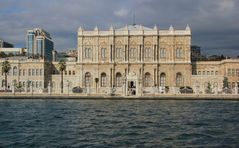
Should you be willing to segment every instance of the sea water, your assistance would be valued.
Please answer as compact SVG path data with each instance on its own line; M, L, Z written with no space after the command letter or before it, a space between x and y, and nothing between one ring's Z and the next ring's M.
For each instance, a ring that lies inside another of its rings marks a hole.
M110 147L197 147L239 147L239 101L181 101L167 100L163 101L155 100L40 100L28 99L26 100L0 100L0 147Z

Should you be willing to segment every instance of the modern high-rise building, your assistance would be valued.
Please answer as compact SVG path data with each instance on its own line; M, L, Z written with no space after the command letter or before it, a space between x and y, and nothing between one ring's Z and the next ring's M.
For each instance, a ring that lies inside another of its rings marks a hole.
M0 48L13 48L14 46L14 45L10 43L0 39Z
M40 58L44 59L48 61L52 61L52 52L54 48L54 42L53 42L51 37L49 33L46 31L40 28L35 28L31 30L28 30L27 33L27 39L26 44L28 51L28 57L31 58Z

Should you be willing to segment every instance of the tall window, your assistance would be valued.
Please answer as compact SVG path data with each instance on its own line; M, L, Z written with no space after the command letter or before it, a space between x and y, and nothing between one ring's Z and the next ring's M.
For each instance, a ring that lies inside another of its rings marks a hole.
M161 73L160 78L160 85L161 87L165 87L166 83L166 77L165 73Z
M160 56L161 58L165 58L166 56L166 51L163 47L161 50L160 48Z
M230 76L231 76L232 72L230 68L229 67L227 75Z
M150 73L146 72L148 73L145 73L144 84L145 87L150 87Z
M145 58L150 58L151 56L151 49L149 48L145 48Z
M91 85L90 86L91 82L91 75L88 71L86 74L85 72L85 85L86 87L90 87Z
M40 77L42 74L42 69L40 69Z
M129 55L130 58L135 58L137 55L137 49L135 48L131 48L129 52L130 52Z
M32 69L32 76L36 75L35 74L35 69Z
M31 69L28 69L28 76L31 76Z
M181 49L176 49L176 57L178 58L182 58L183 56L183 50Z
M121 73L117 73L116 76L116 87L121 87L122 85L121 76L122 78Z
M23 71L22 75L25 76L25 74L26 70L24 68Z
M122 58L122 56L123 52L121 48L116 48L116 58Z
M36 70L36 76L40 75L39 74L39 70L37 68Z
M85 48L85 58L91 58L91 48Z
M106 58L106 48L101 48L101 58L104 59Z
M17 68L18 67L14 66L13 71L13 76L16 76L17 74Z
M101 76L101 87L106 87L106 73L102 73Z
M236 69L237 77L239 77L239 69Z
M232 72L232 76L235 76L236 74L235 68L234 70L233 68L231 74Z
M179 87L183 85L182 83L183 83L182 73L181 75L181 73L177 73L176 76L176 86Z

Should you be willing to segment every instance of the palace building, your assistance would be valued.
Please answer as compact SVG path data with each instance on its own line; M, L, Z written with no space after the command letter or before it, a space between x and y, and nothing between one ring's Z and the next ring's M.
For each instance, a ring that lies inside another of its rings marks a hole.
M78 31L78 55L79 75L81 83L80 86L85 87L94 87L94 79L99 77L99 87L97 91L99 93L107 92L108 88L115 88L116 94L130 95L131 94L140 95L143 93L151 92L153 87L173 87L177 86L190 85L191 67L190 55L191 39L191 29L187 26L185 30L175 30L172 26L167 30L158 30L156 26L153 28L149 28L139 25L134 25L132 26L127 26L123 28L116 29L112 27L107 31L100 31L97 27L92 31L86 31L81 28Z
M208 93L209 88L211 93L216 94L223 92L225 78L227 78L227 84L229 88L237 93L239 78L239 59L227 59L219 61L191 61L191 28L187 25L185 29L180 30L174 29L171 25L167 31L156 27L150 28L139 25L132 25L121 28L110 27L109 30L100 30L96 27L92 30L84 30L81 26L78 30L77 41L77 61L67 61L63 79L64 89L63 93L73 93L73 88L82 88L81 95L107 95L112 94L122 96L139 96L171 94L180 94L179 88L191 88L193 93L200 94ZM59 94L61 86L60 72L58 68L59 61L55 61L53 56L53 62L41 59L41 64L34 62L45 72L39 78L38 83L49 92L53 94ZM15 65L18 70L22 69L17 65L25 65L26 71L30 71L30 77L26 77L28 73L25 74L24 80L20 80L23 74L16 78L19 82L26 81L33 76L33 70L35 66L27 66L38 59L28 59L23 62L17 61ZM36 70L34 70L34 79L36 74ZM10 75L8 80L13 80ZM3 73L0 78L4 79ZM34 85L35 86L36 82L32 81ZM38 92L36 88L34 92Z

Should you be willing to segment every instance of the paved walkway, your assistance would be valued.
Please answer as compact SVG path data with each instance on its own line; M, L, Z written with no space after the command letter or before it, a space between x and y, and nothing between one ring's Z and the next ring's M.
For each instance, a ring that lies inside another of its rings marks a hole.
M204 95L186 94L182 94L172 95L166 94L168 95L163 94L159 95L160 94L148 96L100 96L96 95L68 94L27 94L19 93L15 94L9 93L2 93L1 91L0 95L0 99L96 99L94 100L101 99L118 100L122 99L129 100L172 100L238 100L239 102L239 95L232 95L234 94L226 95Z

